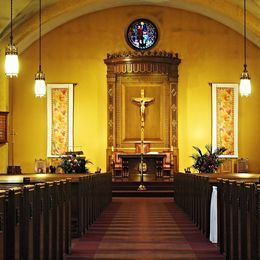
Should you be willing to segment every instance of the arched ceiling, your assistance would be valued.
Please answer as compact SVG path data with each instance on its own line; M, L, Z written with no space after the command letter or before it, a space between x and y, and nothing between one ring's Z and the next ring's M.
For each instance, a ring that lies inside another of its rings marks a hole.
M243 34L243 0L42 0L42 35L70 20L85 14L113 7L133 5L155 5L182 9L203 15L219 22L242 34ZM34 41L38 38L38 20L39 0L13 0L13 16L14 40L22 52ZM260 0L247 0L247 38L260 48ZM0 41L8 37L10 30L10 2L7 0L1 2L0 17Z

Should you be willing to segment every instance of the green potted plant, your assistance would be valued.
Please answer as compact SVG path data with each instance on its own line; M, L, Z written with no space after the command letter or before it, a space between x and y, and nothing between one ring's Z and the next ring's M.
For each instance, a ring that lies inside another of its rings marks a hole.
M205 147L207 152L203 153L202 153L201 149L195 146L192 147L198 152L191 155L193 156L190 156L194 159L194 163L192 167L197 170L201 173L215 173L220 165L224 162L223 161L219 156L223 154L226 150L226 148L224 147L217 147L213 152L211 145L206 145Z
M88 168L86 168L86 165L90 163L91 164L93 163L88 160L84 158L86 157L78 156L74 153L64 156L61 157L61 162L59 166L63 169L64 173L84 173L88 172Z

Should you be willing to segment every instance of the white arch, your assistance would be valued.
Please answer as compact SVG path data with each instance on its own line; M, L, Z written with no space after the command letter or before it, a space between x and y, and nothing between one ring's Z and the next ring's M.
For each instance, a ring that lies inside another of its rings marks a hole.
M162 6L176 8L196 13L210 18L225 25L243 35L243 9L239 6L234 4L232 0L224 2L220 1L190 0L134 0L120 0L122 1L114 0L99 0L95 1L85 0L79 0L77 1L58 1L52 5L46 7L43 11L42 20L43 20L42 27L42 35L46 34L61 25L80 16L94 12L114 7L134 5L149 5ZM37 12L33 17L27 20L22 24L16 28L16 41L20 51L21 52L31 45L34 41L38 39ZM249 12L247 17L248 25L247 23L248 29L247 38L260 48L260 23L258 18Z

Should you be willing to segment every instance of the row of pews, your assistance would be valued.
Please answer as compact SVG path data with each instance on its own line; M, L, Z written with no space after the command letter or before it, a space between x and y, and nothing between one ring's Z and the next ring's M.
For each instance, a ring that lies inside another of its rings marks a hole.
M33 260L63 259L64 255L70 253L71 241L72 237L79 237L86 233L89 228L107 205L111 202L112 197L111 178L111 174L107 173L100 174L90 174L86 175L72 174L44 174L22 175L9 176L5 175L0 175L0 260L4 259L8 260L19 259Z
M217 242L221 254L225 255L227 259L260 259L260 174L192 174L176 173L174 176L175 201L191 218L205 236L210 239L214 224L214 218L216 218ZM214 190L217 191L216 204L214 208Z

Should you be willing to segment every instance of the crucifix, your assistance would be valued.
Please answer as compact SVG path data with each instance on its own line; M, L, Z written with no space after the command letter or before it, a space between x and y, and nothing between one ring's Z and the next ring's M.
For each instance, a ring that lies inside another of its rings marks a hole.
M132 102L133 102L140 107L140 122L141 140L141 160L139 170L140 168L141 178L141 182L138 188L138 190L146 190L146 188L143 183L143 167L145 167L145 163L143 162L144 144L144 135L145 117L145 108L149 105L154 101L154 98L152 97L145 97L144 94L144 89L141 89L141 96L132 98Z

